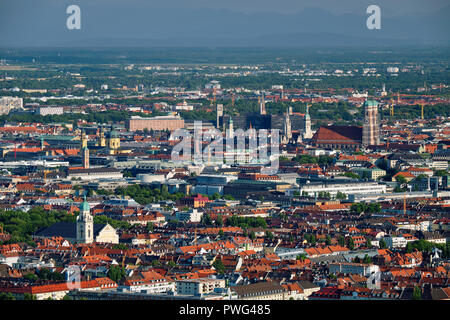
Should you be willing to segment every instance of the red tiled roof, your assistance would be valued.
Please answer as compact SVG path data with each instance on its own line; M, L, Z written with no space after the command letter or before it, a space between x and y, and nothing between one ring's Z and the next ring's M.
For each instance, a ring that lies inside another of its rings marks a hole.
M338 143L353 144L357 144L361 143L362 139L362 127L356 126L331 126L325 127L321 126L314 135L312 139L314 143Z

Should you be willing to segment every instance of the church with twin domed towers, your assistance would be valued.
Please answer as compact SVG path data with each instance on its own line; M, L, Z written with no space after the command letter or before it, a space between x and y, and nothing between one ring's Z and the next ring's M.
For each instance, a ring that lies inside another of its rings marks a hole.
M365 111L364 114L364 122L363 126L337 126L339 125L323 126L319 127L312 138L312 145L323 148L328 149L355 150L381 144L380 143L379 130L379 123L378 102L374 100L366 100L363 106Z

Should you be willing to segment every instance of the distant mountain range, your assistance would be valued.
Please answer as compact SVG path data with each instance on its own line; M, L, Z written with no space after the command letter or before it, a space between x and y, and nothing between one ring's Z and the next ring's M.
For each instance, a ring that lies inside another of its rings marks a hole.
M319 46L385 46L418 44L419 45L450 45L449 29L450 31L450 6L433 13L418 13L381 18L381 30L367 30L366 25L367 16L363 7L361 15L351 14L336 15L326 10L311 8L294 14L264 13L247 14L223 10L203 9L170 9L142 8L125 2L112 4L106 8L95 3L80 4L82 11L81 30L67 30L66 25L67 14L65 12L67 2L53 2L52 6L28 5L22 10L12 10L2 4L0 18L0 47L28 46L89 47L95 46L104 47L140 46L145 47L168 46L286 46L290 47ZM25 0L14 0L18 2Z

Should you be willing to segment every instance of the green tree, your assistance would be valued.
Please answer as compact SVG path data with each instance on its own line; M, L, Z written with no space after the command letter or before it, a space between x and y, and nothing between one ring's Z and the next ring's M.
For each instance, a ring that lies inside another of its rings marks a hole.
M222 215L218 215L216 219L215 223L218 227L222 227L224 223L223 224L223 219Z
M327 235L325 241L326 245L329 245L327 246L331 245L331 240L332 240L330 235Z
M212 265L216 271L220 274L224 274L225 272L225 267L222 261L218 259L216 259Z
M420 288L416 286L414 286L412 297L413 300L422 300L422 292Z
M397 183L400 185L406 184L407 183L407 179L402 175L397 175L395 179L396 179Z
M121 243L122 244L118 243L120 244L114 244L112 247L112 249L121 250L127 250L128 248L129 247L125 244Z
M348 241L348 244L347 245L350 250L354 250L355 249L355 245L354 241L352 237L350 237Z
M37 281L38 277L36 274L32 273L28 273L24 275L23 278L30 281L34 282Z
M37 297L35 295L28 293L24 293L24 300L37 300Z
M346 200L345 199L347 198L346 194L342 193L343 192L338 191L336 195L336 199Z
M219 193L215 192L217 193L212 194L214 195L209 196L210 201L211 200L216 200L221 198L219 197L221 197Z
M235 226L240 227L244 229L249 228L263 228L263 229L267 228L267 224L264 218L260 217L255 218L251 217L239 217L235 215L232 215L226 219L226 224L229 226Z
M381 207L380 203L371 203L367 205L367 212L370 213L377 213L381 212Z
M158 260L153 260L151 263L152 266L156 267L161 266L161 262Z
M14 296L10 293L0 292L0 301L5 300L16 300Z
M109 270L107 274L108 277L115 282L118 283L124 278L125 278L126 274L125 269L118 265L112 265Z
M434 172L434 176L446 176L450 175L449 172L448 172L445 170L437 170Z
M358 179L361 177L357 174L352 172L346 172L342 174L340 174L340 175L353 179Z
M302 262L306 260L306 258L307 258L305 254L299 254L301 255L297 255L296 260L298 260L302 261Z
M201 222L204 225L208 225L206 226L212 225L212 220L209 214L207 213L206 213L202 215Z

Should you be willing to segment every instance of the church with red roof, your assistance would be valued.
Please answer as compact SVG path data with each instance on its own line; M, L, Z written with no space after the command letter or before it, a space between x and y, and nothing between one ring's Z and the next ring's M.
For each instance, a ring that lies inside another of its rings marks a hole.
M362 147L362 127L356 126L341 126L333 125L331 126L323 126L318 129L312 138L312 144L318 147L334 149L340 149L355 150Z

